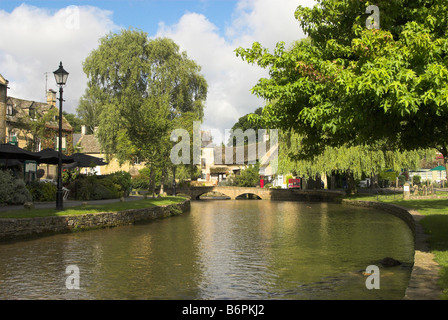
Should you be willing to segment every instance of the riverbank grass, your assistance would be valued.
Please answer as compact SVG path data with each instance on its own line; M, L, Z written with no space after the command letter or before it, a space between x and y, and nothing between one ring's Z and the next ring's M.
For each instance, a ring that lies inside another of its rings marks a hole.
M394 199L392 195L385 196L367 195L358 194L353 196L347 196L346 199L358 200L375 201L394 204L403 207L416 210L424 216L420 222L426 234L429 234L428 245L435 258L434 259L441 267L439 275L440 277L439 284L443 291L441 299L448 300L448 199L432 199L410 200L403 200L402 195L398 194Z
M28 218L52 216L59 216L76 215L109 212L117 212L132 209L140 209L155 206L160 206L180 203L186 200L186 198L180 197L166 196L168 197L150 198L140 200L124 201L122 202L118 201L113 203L101 204L88 204L77 206L69 207L61 211L49 208L47 209L38 208L34 209L27 209L15 210L0 212L0 218Z

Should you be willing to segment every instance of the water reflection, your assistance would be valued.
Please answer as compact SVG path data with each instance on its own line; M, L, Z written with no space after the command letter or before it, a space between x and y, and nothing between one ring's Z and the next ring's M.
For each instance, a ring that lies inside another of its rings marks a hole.
M405 223L396 217L370 209L330 204L241 200L229 201L194 201L188 214L144 224L53 236L34 240L0 245L0 299L6 299L385 299L402 299L408 281L413 257L413 237ZM361 270L389 255L404 262L404 266L381 270L381 290L367 290ZM65 268L73 263L80 268L80 290L67 290Z

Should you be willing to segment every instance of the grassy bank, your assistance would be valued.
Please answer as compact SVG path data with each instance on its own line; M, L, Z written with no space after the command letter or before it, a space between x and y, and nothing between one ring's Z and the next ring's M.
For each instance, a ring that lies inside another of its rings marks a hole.
M378 196L370 195L356 195L345 198L350 199L385 202L416 210L425 217L420 221L424 229L425 233L429 235L428 244L432 253L434 254L435 260L441 267L439 284L443 291L442 299L448 299L448 199L403 200L401 195L395 195L395 200L393 195L382 195Z
M90 205L90 204L71 207L61 211L58 211L53 208L47 209L27 209L15 210L0 212L0 218L27 218L51 216L58 216L75 215L106 212L116 212L131 209L136 209L147 208L153 206L169 205L179 203L187 199L186 198L180 197L171 197L151 198L139 200L126 201L122 202L118 201L113 203Z

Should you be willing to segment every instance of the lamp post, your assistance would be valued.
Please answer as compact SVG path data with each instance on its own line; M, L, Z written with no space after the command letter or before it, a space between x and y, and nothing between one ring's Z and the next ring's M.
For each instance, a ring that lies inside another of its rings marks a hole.
M173 165L173 184L172 182L173 186L173 196L176 196L176 180L175 176L176 172L176 167L177 166Z
M63 87L66 83L69 73L63 69L62 62L60 62L60 66L54 73L55 78L56 82L59 87L59 100L60 104L59 111L59 117L58 150L58 168L57 185L56 206L56 210L63 210L63 201L62 178L62 116L63 94Z

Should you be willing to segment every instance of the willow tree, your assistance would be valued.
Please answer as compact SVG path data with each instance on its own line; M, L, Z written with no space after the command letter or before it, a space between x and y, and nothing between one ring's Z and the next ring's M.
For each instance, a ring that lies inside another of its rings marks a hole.
M179 46L170 39L164 38L150 39L146 33L133 30L122 30L119 34L112 33L101 39L99 47L90 54L84 62L84 71L89 79L87 93L100 108L100 114L97 135L102 148L108 157L114 156L122 163L137 158L151 169L151 185L153 191L155 184L154 178L156 170L162 171L162 178L172 165L169 158L169 153L172 143L169 142L170 132L187 124L183 119L201 121L203 117L203 110L207 92L207 84L200 72L200 66L190 59L185 52L180 52Z
M311 158L330 147L373 145L385 140L390 150L413 150L433 148L441 152L446 162L448 158L448 66L448 2L444 0L378 0L374 2L354 0L318 0L313 8L298 7L295 14L308 38L295 43L290 49L280 41L272 54L257 41L249 49L237 48L237 55L244 60L269 70L269 78L259 80L252 92L269 102L263 110L262 119L273 127L287 130L291 128L303 137L301 141L303 157ZM368 20L372 12L367 10L374 3L379 10L379 29L369 27Z
M302 137L290 130L281 132L279 140L281 145L279 149L279 172L285 174L293 172L305 178L314 178L323 174L330 176L337 174L343 175L347 178L348 184L348 192L352 193L356 190L355 179L361 179L365 176L370 177L374 177L386 169L391 169L396 172L400 172L404 169L414 170L418 168L423 158L434 157L436 151L432 149L420 149L404 151L399 151L389 150L386 144L377 142L375 145L364 145L332 147L328 146L318 155L310 158L303 158L301 155Z

